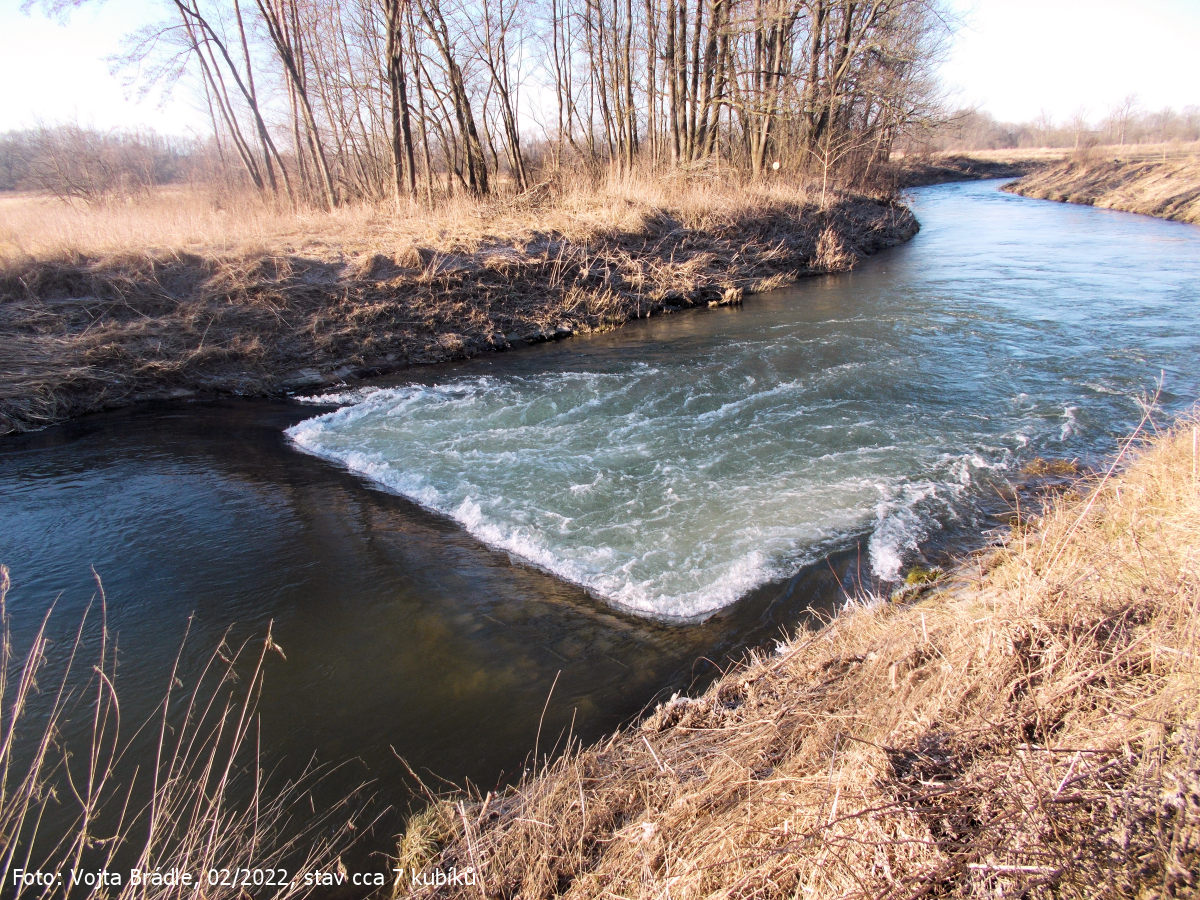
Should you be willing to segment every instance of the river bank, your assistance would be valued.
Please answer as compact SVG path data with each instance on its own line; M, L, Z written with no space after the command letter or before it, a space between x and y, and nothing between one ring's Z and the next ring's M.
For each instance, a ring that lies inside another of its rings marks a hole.
M936 591L914 605L861 597L818 633L807 632L725 674L699 698L676 697L633 726L589 748L576 747L512 790L440 801L411 823L400 845L397 896L651 896L666 887L672 896L917 896L1044 891L1067 896L1132 896L1153 889L1168 897L1195 891L1200 862L1199 634L1194 611L1200 600L1200 489L1195 418L1141 446L1131 438L1109 473L1062 495L1038 520L1017 523L1001 546L965 561ZM471 873L470 881L438 880L437 874Z
M164 242L137 249L82 244L29 252L12 231L0 278L0 433L29 430L85 413L153 399L277 395L583 332L606 330L627 321L690 306L737 304L745 294L771 290L808 274L849 270L860 258L910 238L919 228L913 215L895 200L777 185L759 188L723 187L718 182L680 187L623 183L589 194L545 193L504 200L463 202L427 215L397 216L392 210L365 211L347 228L345 216L318 222L293 221L291 234L281 230L229 247Z
M1028 197L1074 203L1136 213L1200 225L1200 148L1194 145L1180 147L1136 148L1098 147L1075 153L1069 158L1042 168L1005 187L1009 191Z
M931 154L911 154L894 159L892 165L893 177L900 188L912 188L944 183L1003 178L1020 178L1038 170L1057 157L1045 155L1054 151L998 153L994 151L955 151Z

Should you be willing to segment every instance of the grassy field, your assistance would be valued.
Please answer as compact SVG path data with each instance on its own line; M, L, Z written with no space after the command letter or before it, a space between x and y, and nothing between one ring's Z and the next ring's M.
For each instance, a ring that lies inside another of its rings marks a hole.
M1116 147L1097 147L1074 153L1059 162L1039 169L1007 188L1024 196L1075 203L1144 214L1200 225L1200 145L1190 145L1122 148Z
M1113 472L1077 486L1034 521L1018 522L1002 546L972 558L914 605L857 597L825 630L806 633L726 674L699 698L672 698L639 723L592 747L577 747L503 794L443 799L411 822L400 846L400 896L589 897L1180 897L1200 889L1200 428L1195 419L1123 450ZM429 873L473 870L477 884L430 887Z
M0 204L0 433L36 428L77 414L153 398L281 393L591 330L681 307L738 303L744 294L779 287L804 274L846 270L863 256L911 237L918 224L896 201L782 183L752 187L702 177L690 180L614 180L595 188L545 188L519 197L455 201L434 210L350 206L328 214L284 211L196 192L166 191L141 204L80 210L40 197L6 197Z

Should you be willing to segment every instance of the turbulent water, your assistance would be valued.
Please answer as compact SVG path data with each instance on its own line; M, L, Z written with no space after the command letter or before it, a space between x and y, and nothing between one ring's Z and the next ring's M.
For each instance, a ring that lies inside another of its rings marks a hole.
M290 428L293 443L453 519L481 540L584 587L615 606L657 619L701 619L764 583L789 577L828 552L864 541L873 576L894 581L930 535L971 515L1032 455L1090 459L1111 450L1113 437L1136 422L1141 400L1162 385L1160 400L1172 410L1196 399L1200 350L1200 233L1188 226L1025 200L977 184L938 188L920 197L921 235L852 275L824 278L772 297L754 298L743 311L680 316L631 340L579 342L574 354L534 353L500 373L484 372L312 399L342 407Z

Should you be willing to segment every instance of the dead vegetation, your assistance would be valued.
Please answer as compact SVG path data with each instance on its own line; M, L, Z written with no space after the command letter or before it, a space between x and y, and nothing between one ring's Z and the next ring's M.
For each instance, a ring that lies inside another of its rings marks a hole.
M1079 474L1080 470L1077 460L1071 459L1047 459L1040 456L1036 456L1022 467L1020 474L1024 476L1039 477L1071 477Z
M407 216L378 207L294 216L249 215L222 237L212 224L213 250L189 228L187 216L167 204L140 226L127 210L76 221L68 241L51 227L11 228L0 270L0 433L35 428L73 415L142 400L226 393L257 395L277 393L593 330L676 308L739 302L743 295L780 286L803 274L844 270L864 255L909 238L918 226L907 209L889 200L841 194L823 205L802 188L779 185L754 189L701 179L701 183L617 181L598 191L544 189L513 198L469 201ZM102 217L117 215L120 246L113 246ZM141 226L148 249L133 249Z
M727 674L699 698L676 697L638 724L593 747L572 749L536 776L501 794L446 800L416 821L400 848L407 872L396 893L411 896L564 897L1195 897L1200 857L1200 430L1193 418L1152 441L1123 473L1095 478L1081 496L1052 503L1036 526L1015 530L1005 545L968 562L917 606L869 600L852 604L824 630L800 635L773 656L759 656ZM474 867L475 885L409 878L413 870L464 873Z
M1021 195L1138 213L1200 225L1200 147L1193 144L1178 147L1136 148L1131 149L1107 147L1088 148L1075 153L1065 160L1035 172L1005 188Z
M301 880L291 881L282 871L336 871L355 836L351 817L370 801L362 786L331 807L317 809L312 793L333 770L315 766L287 780L263 766L257 709L267 656L281 651L270 635L238 644L226 637L184 686L184 645L166 678L164 694L152 717L140 723L123 716L117 645L107 626L102 587L97 608L86 611L74 636L61 643L51 638L54 609L49 609L23 650L14 649L7 599L10 583L9 568L0 564L0 879L4 896L16 900L174 900L201 896L209 900L240 900L249 894L233 873L270 871L270 885L254 880L255 897L276 900L312 895Z
M891 178L899 187L908 188L951 182L1020 177L1035 171L1046 164L1046 160L1033 155L1012 155L1001 156L985 151L962 151L964 152L922 153L907 154L893 158L890 167ZM1061 158L1061 151L1055 158Z

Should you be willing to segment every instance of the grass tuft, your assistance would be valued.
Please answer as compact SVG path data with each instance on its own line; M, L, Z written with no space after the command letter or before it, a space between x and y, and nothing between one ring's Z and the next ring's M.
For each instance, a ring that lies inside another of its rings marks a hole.
M1076 460L1056 459L1047 459L1037 456L1021 468L1020 475L1028 477L1071 477L1079 474L1079 467Z
M244 885L208 883L209 870L333 870L350 842L353 807L363 799L361 790L318 812L310 793L325 773L317 768L283 781L261 767L257 709L266 657L280 650L270 635L235 646L225 640L215 649L190 689L178 678L182 646L155 718L132 724L122 717L115 642L107 630L102 587L98 612L88 609L70 645L57 650L48 636L53 611L48 611L23 654L13 650L7 601L10 570L0 564L0 878L5 898L71 898L82 900L169 900L195 898L240 900L248 895ZM308 894L303 884L279 877L277 886L254 886L255 897L279 900ZM132 872L186 872L199 881L136 885L127 873ZM71 884L74 870L115 873L121 880ZM18 877L18 871L62 876L60 881ZM81 659L84 646L99 645L91 665Z
M1082 483L1079 495L1053 501L1036 523L1014 532L1004 546L961 565L917 605L852 602L826 629L799 634L776 654L755 656L696 698L673 698L639 723L590 748L575 748L503 794L463 800L455 836L429 865L442 868L476 866L487 896L556 897L1066 897L1195 896L1200 886L1200 432L1191 418L1140 447L1129 466ZM479 887L433 889L417 885L405 889L414 896L477 894Z

